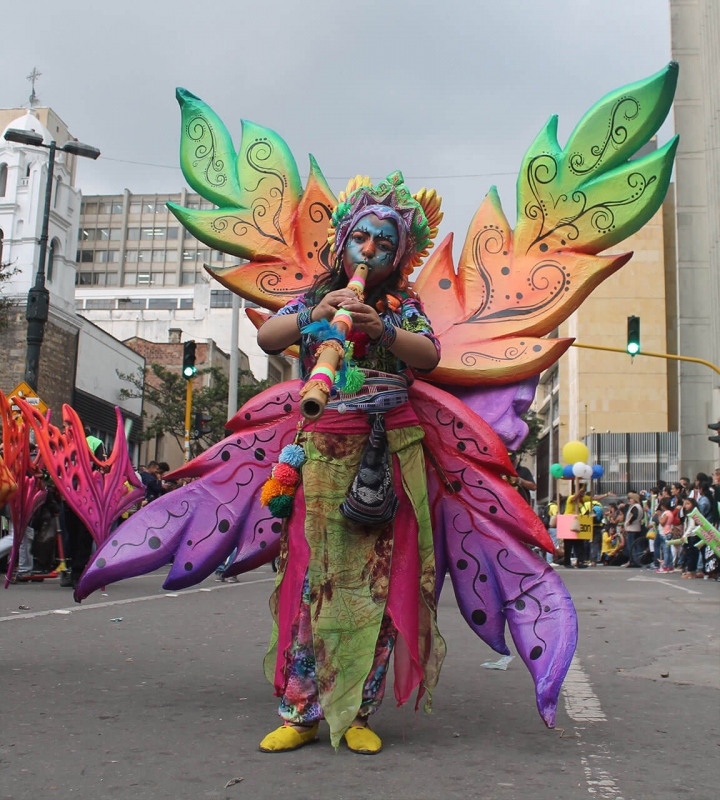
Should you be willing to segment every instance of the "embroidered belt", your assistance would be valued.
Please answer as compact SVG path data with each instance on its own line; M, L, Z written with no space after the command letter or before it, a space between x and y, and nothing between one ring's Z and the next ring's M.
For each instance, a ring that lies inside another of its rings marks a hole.
M408 402L408 384L405 378L387 373L368 370L361 370L365 376L365 381L362 387L358 392L350 394L341 393L334 390L326 407L342 414L348 411L364 411L370 413L381 413Z

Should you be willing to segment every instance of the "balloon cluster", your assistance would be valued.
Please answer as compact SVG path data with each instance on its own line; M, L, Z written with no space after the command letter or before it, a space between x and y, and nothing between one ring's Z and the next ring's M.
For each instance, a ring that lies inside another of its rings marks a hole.
M559 479L563 478L568 479L579 478L583 480L597 479L602 477L605 469L599 464L591 465L586 463L589 456L589 451L586 445L579 441L570 441L563 447L562 454L565 465L558 463L553 464L550 469L552 477Z

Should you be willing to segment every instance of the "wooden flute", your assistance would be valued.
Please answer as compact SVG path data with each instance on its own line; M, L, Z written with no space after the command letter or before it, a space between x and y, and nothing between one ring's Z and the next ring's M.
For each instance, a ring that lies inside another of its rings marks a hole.
M337 371L342 365L344 340L352 328L352 317L349 311L340 308L335 313L331 324L337 327L342 334L342 338L325 340L318 346L316 363L301 391L300 411L306 420L313 421L319 419L327 404ZM347 287L356 293L360 302L364 302L365 283L371 267L364 263L359 263Z

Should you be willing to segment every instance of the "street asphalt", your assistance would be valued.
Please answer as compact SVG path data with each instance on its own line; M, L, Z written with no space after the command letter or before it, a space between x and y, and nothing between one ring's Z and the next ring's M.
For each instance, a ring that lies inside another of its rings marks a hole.
M208 798L310 800L483 798L489 800L560 800L591 797L600 800L718 800L720 783L720 583L618 568L559 570L574 597L580 624L579 648L559 704L556 729L547 730L536 711L531 677L517 657L505 671L482 668L480 664L500 658L472 634L460 615L448 583L441 599L438 622L449 647L431 715L393 705L391 688L372 724L384 741L384 752L372 758L330 748L327 728L322 726L319 742L294 753L270 755L257 751L261 736L278 725L275 699L260 667L271 630L267 602L274 577L268 568L241 577L238 585L208 581L195 589L171 594L162 591L163 571L114 585L78 606L56 580L0 590L1 798L204 800Z

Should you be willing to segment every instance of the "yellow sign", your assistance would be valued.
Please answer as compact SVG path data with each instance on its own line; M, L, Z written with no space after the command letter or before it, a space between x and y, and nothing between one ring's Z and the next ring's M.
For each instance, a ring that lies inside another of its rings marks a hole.
M41 414L45 414L49 410L47 406L38 395L26 382L22 381L8 396L10 401L13 414L17 416L21 414L19 406L12 402L14 397L19 397L26 401L31 406L37 409Z

